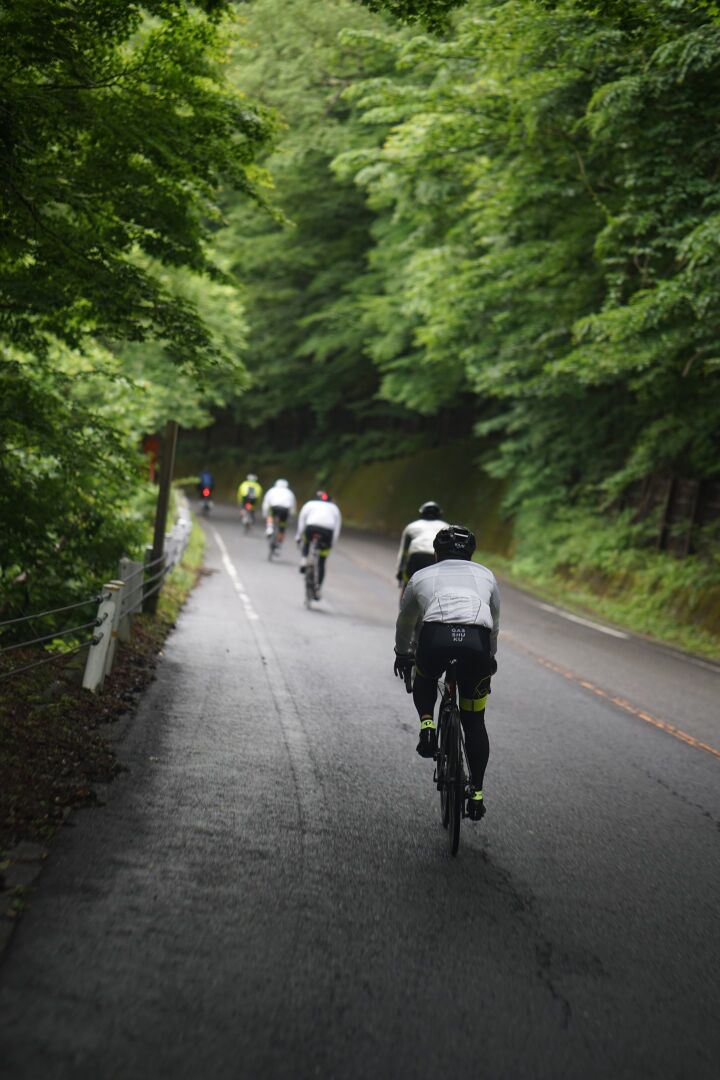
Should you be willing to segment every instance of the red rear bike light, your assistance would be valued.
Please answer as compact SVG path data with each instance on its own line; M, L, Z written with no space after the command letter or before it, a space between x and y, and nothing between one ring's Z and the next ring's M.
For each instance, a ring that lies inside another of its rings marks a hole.
M202 489L202 494L205 498L210 496L210 490L207 486Z

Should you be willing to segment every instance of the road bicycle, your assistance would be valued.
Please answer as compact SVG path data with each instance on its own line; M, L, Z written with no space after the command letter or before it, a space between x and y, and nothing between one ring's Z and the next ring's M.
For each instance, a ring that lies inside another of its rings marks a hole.
M202 516L208 516L213 507L212 494L211 488L205 486L201 489L200 496L200 504Z
M459 707L457 702L456 661L451 661L448 666L441 692L437 731L438 747L435 757L436 763L434 780L440 793L442 825L449 833L451 855L456 855L459 847L461 821L466 814L467 789L469 772L465 750Z
M437 750L434 756L436 764L433 779L440 794L442 824L449 834L451 855L456 855L459 847L461 819L466 816L469 770L465 749L459 708L457 702L456 661L452 660L448 665L444 682L439 684L441 695L437 727ZM405 685L408 693L412 693L412 672L408 671L405 676Z
M277 522L274 518L268 526L267 538L268 544L268 560L271 562L275 554L279 553L280 547L280 543L278 537L279 532Z
M319 599L319 578L320 556L322 537L314 531L311 535L304 575L305 581L305 606L310 609L312 602Z
M241 507L241 520L245 534L248 534L250 530L255 523L255 513L254 504L250 502L244 502Z

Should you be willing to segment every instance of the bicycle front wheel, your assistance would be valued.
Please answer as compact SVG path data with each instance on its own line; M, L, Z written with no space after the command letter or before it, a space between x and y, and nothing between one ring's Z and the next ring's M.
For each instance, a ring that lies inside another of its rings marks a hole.
M437 785L440 792L441 814L441 821L444 828L448 828L450 820L450 804L448 784L448 728L447 719L441 704L438 727Z

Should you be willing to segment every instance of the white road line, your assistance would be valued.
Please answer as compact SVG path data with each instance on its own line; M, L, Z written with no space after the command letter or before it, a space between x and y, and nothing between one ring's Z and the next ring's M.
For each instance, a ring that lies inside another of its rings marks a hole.
M667 654L671 655L702 668L715 674L720 676L720 668L718 665L703 661L694 656L685 653L670 649L663 649Z
M246 616L249 621L258 621L259 617L255 611L240 579L236 569L230 558L227 548L221 536L218 532L216 528L212 525L212 532L215 540L220 550L223 564L232 582L236 592L243 606Z
M639 641L643 640L641 636L629 634L594 622L572 614L550 605L528 597L530 603L547 611L569 620L595 629L615 637L627 640L632 637ZM665 646L661 641L651 640L647 643L654 648L678 659L709 671L716 675L720 675L720 666L670 646Z
M534 601L535 605L545 610L568 620L596 630L614 637L627 640L630 635L624 632L606 626L562 610L553 606L542 602Z

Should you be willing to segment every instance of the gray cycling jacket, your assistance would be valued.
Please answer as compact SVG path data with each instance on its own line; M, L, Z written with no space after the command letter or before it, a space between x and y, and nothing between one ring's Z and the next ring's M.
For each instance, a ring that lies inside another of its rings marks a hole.
M439 622L447 624L477 625L486 627L491 631L490 638L491 654L495 656L499 626L500 599L497 582L492 572L484 565L465 560L447 559L415 572L405 590L396 626L395 652L405 654L414 653L422 626L426 622Z

